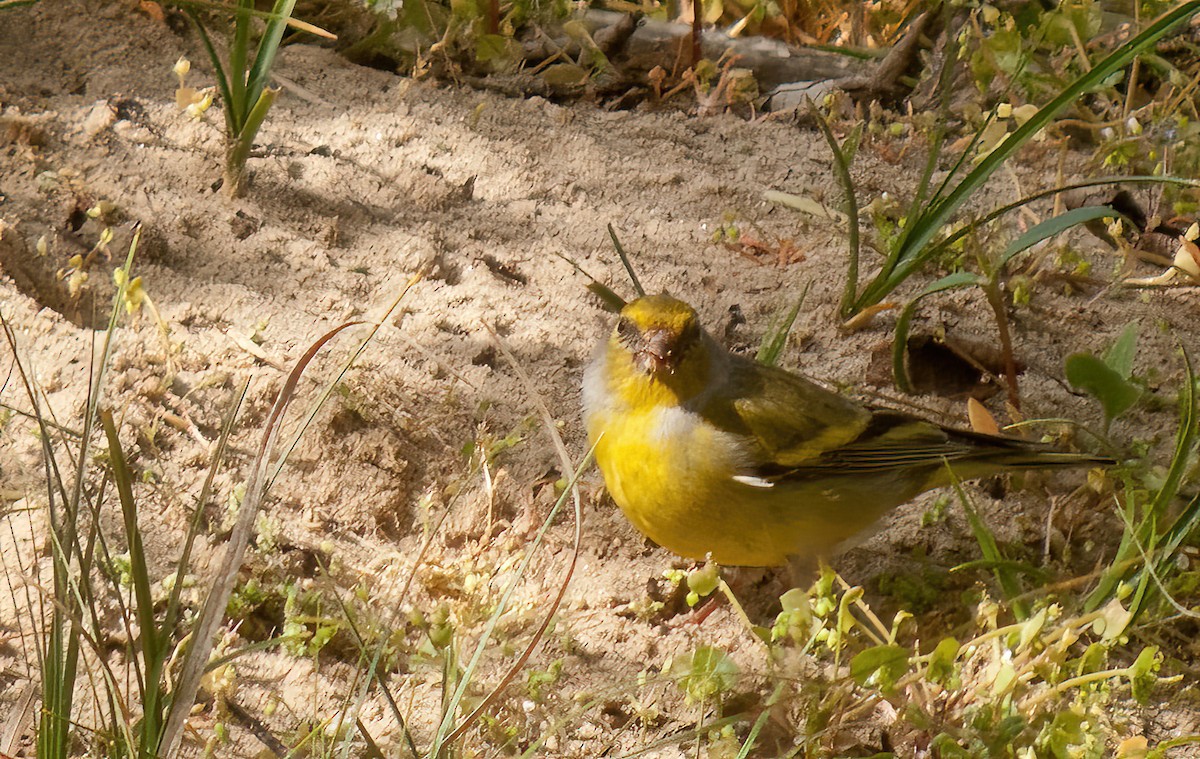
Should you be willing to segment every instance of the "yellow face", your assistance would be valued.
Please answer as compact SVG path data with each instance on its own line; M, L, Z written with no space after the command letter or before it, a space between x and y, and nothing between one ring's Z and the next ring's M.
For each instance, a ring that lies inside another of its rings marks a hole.
M627 304L622 310L612 338L633 355L634 366L647 375L660 376L674 374L694 346L699 342L701 331L697 314L689 305L665 294L646 296Z

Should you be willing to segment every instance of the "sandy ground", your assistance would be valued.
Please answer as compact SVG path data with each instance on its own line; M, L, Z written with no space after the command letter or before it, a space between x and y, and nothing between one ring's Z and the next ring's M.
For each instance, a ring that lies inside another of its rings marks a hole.
M754 123L731 116L697 118L677 110L607 111L593 104L509 99L355 67L319 47L292 45L279 58L284 93L259 137L249 195L235 202L214 191L222 146L217 108L197 122L174 108L172 65L181 54L193 59L192 85L212 84L199 44L120 4L61 0L5 13L0 24L0 217L28 246L28 272L9 262L0 281L0 306L60 423L78 422L100 321L70 305L50 273L93 245L103 226L79 212L105 200L119 209L112 251L122 259L132 221L145 229L136 267L170 334L144 312L118 331L106 392L144 480L142 526L159 573L171 567L224 416L245 379L251 386L196 556L194 604L228 531L227 502L245 473L284 370L319 336L344 321L377 319L417 272L425 272L309 429L272 491L246 571L276 595L242 625L242 641L261 638L283 618L278 588L285 582L344 596L367 624L402 628L413 609L453 608L466 657L483 616L553 502L559 463L540 425L535 389L577 458L586 450L578 417L580 369L611 322L562 255L629 294L604 226L614 224L649 290L666 289L693 302L714 334L736 350L753 350L775 315L811 287L783 363L867 398L896 395L879 361L887 353L892 315L850 335L838 331L835 308L844 275L845 225L766 204L764 190L797 191L836 208L839 196L822 138L785 115ZM516 686L497 716L527 739L547 730L552 755L625 754L693 723L699 714L668 683L638 687L637 678L701 643L725 647L749 676L743 688L753 694L766 664L762 648L724 606L699 627L668 611L644 620L635 611L665 592L662 570L686 565L637 535L586 474L583 553L563 613L530 668L562 671L540 702ZM1176 339L1194 343L1194 290L1074 292L1050 280L1013 317L1025 415L1098 422L1097 404L1072 393L1062 378L1062 360L1074 350L1102 350L1129 320L1143 324L1138 368L1166 398L1180 385ZM233 698L285 740L345 708L359 688L352 648L343 642L341 658L262 653L239 659ZM875 592L880 576L935 573L977 556L959 511L923 528L931 494L889 516L878 535L841 557L839 571ZM1071 551L1071 564L1089 566L1101 559L1116 518L1064 509L1048 519L1049 503L1080 483L1066 475L1026 490L971 489L1001 539ZM485 684L523 643L564 572L572 535L568 518L557 521L502 626L506 645L485 658ZM865 201L887 191L902 197L920 172L923 142L910 136L867 140L854 167ZM45 505L37 442L19 415L2 428L0 461L5 497L29 506ZM936 298L922 311L920 330L994 346L995 329L979 292ZM421 745L434 727L440 674L415 653L393 680ZM986 208L1054 183L1055 151L1034 145L1016 175L998 174L980 202ZM5 598L1 651L7 704L31 675L25 626ZM231 743L219 756L255 756L262 748L242 723L213 707L197 715L189 749L198 752L216 720L231 722ZM296 418L332 378L366 327L338 340L307 374ZM776 249L786 240L795 260L748 256L713 241L714 231L728 222ZM6 557L45 555L39 515L13 514ZM1173 433L1174 413L1137 411L1118 435L1161 443ZM426 530L447 503L453 507L410 596L396 603ZM377 695L370 696L362 719L382 746L399 746L400 734ZM963 400L927 396L898 400L962 424ZM1100 241L1080 234L1076 246L1106 278L1118 265ZM1200 728L1194 714L1176 712L1156 723L1186 732ZM18 381L6 368L5 404L29 408ZM471 444L499 451L484 472L463 452ZM769 577L752 609L765 616L780 579ZM106 266L91 274L101 314L107 311ZM654 750L667 757L689 751L685 738ZM534 379L521 382L505 351ZM639 707L660 715L631 721ZM990 406L1006 420L1001 395ZM46 260L33 251L45 235Z

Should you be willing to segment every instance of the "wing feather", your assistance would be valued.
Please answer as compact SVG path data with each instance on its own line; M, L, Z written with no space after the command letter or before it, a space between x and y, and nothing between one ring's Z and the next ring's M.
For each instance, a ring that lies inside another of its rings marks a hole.
M702 414L725 430L746 436L749 447L755 449L754 457L766 467L793 467L816 461L858 438L869 427L872 413L851 399L843 397L799 376L734 355L728 369L728 385L706 400Z

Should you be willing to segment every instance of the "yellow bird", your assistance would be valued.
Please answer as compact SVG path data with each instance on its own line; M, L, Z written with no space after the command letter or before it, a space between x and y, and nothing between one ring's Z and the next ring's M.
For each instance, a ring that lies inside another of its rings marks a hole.
M872 526L884 513L929 489L949 484L948 466L962 480L1021 469L1112 464L1111 459L1062 451L1017 439L951 429L897 411L869 408L796 375L725 351L701 326L694 308L666 294L643 297L624 306L614 330L585 372L583 387L584 418L596 460L614 500L640 532L676 554L698 560L707 557L726 565L769 566L829 555Z

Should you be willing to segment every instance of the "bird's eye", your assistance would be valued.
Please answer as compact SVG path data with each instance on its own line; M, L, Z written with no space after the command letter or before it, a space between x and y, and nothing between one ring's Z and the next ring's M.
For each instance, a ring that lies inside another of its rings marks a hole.
M620 337L624 339L631 339L636 336L636 329L633 323L628 318L620 318L617 324L617 332Z

